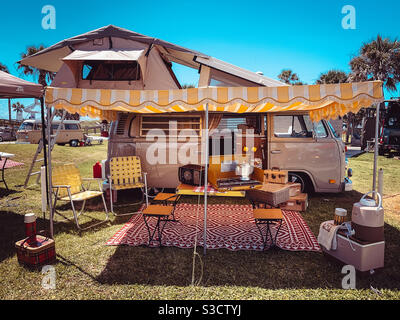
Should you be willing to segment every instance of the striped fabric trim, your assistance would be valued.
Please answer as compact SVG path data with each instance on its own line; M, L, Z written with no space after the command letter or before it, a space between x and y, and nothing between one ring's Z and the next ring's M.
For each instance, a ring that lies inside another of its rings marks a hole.
M118 112L154 113L200 111L204 111L207 103L211 112L233 112L237 113L264 112L309 111L311 118L315 121L322 119L336 118L349 112L357 112L360 108L367 107L375 103L383 102L382 81L367 82L336 84L276 87L223 87L193 88L177 90L121 90L99 89L63 88L50 87L46 88L46 103L48 107L63 108L70 112L92 117L115 120Z

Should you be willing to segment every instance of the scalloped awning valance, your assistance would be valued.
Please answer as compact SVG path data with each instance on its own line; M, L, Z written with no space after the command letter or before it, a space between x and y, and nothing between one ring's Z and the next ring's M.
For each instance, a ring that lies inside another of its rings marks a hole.
M47 107L63 108L72 113L78 112L80 115L110 120L115 120L118 112L155 113L164 113L198 111L204 111L207 103L209 112L257 113L299 111L308 111L312 120L317 121L324 119L334 119L349 112L357 112L361 109L384 100L382 81L371 81L368 82L313 85L270 87L215 87L169 90L123 90L101 89L66 88L46 87L46 100Z

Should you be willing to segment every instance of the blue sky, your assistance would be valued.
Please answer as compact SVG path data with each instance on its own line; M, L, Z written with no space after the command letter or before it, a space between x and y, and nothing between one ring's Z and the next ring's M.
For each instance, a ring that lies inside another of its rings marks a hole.
M28 45L42 45L49 46L63 39L83 33L106 25L112 24L196 50L252 71L262 71L267 77L276 78L283 68L289 68L298 74L301 80L309 84L314 83L321 73L334 68L349 72L349 61L358 51L362 44L375 38L378 33L393 39L400 36L400 24L399 19L400 1L396 0L332 0L242 1L235 0L225 1L135 1L57 1L53 0L41 1L2 1L2 17L0 21L2 44L0 62L7 65L13 75L21 76L16 67L16 63ZM56 10L56 30L44 30L40 24L44 15L41 12L44 5L53 5ZM342 9L343 5L352 5L356 10L356 30L346 30L342 28ZM197 71L184 68L175 69L180 83L197 83L198 77ZM6 101L0 101L0 118L8 118ZM397 93L386 93L387 99ZM31 101L23 102L28 105Z

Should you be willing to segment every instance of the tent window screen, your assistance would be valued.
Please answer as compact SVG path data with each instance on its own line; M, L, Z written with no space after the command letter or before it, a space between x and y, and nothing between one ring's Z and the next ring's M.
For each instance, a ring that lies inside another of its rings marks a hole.
M85 80L110 81L133 81L140 80L140 66L137 61L132 61L128 62L124 61L84 61L82 68L82 79Z
M175 116L144 116L141 118L140 135L143 136L169 136L192 137L197 137L201 136L201 116L181 116L183 117Z
M312 137L313 125L309 117L304 115L296 115L292 116L286 115L274 115L274 136L280 138L305 138Z

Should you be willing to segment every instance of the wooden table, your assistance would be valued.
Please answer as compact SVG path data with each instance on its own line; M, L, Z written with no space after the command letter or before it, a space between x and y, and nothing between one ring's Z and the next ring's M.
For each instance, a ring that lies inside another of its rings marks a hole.
M279 232L282 225L283 218L282 209L261 209L255 208L257 209L253 209L253 216L255 220L256 225L261 235L263 242L263 250L268 242L268 237L270 234L271 242L270 248L271 247L275 246L277 237ZM276 223L277 222L279 223L279 227L274 238L269 225ZM261 225L266 225L266 231L264 236Z
M157 231L158 239L155 240L158 240L161 248L162 244L162 236L165 226L168 221L173 221L169 217L173 214L174 208L173 206L154 205L150 205L144 209L142 213L146 227L148 231L149 239L148 245L150 245L153 240ZM157 218L157 223L152 233L150 227L148 223L148 219L153 218ZM164 222L163 226L160 225Z
M201 187L188 185L184 184L180 184L176 189L176 193L182 195L204 195L204 186ZM211 189L209 186L209 190L207 194L209 196L214 196L235 197L245 197L245 191L231 191L221 192L211 187Z
M0 169L2 172L2 177L0 181L1 182L3 182L6 188L6 190L9 190L5 180L4 174L6 163L9 158L11 158L15 157L15 154L6 153L4 152L0 152L0 159L1 161L3 157L4 158L4 162L3 165Z

